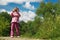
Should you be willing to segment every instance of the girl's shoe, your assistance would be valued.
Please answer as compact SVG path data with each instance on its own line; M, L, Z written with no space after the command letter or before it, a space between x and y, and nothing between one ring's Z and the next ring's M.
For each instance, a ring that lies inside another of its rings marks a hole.
M13 38L13 36L9 36L12 38Z
M16 36L19 38L21 36Z

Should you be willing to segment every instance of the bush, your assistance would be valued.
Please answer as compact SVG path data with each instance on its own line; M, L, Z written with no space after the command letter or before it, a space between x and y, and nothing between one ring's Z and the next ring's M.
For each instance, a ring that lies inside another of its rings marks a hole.
M0 36L9 36L10 34L10 23L11 19L10 15L6 12L1 12L0 15L0 19L1 17L0 22Z

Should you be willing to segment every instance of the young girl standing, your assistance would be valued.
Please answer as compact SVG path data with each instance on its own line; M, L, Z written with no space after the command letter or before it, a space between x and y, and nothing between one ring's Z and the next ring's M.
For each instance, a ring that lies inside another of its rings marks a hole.
M16 29L16 34L18 38L19 36L19 21L20 13L19 15L19 10L16 6L16 8L14 8L11 14L12 19L11 24L11 30L10 37L14 37L14 29Z

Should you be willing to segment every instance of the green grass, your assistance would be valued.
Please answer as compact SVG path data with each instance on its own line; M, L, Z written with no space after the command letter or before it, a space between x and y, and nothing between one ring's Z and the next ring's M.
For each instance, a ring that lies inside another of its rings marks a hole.
M60 40L60 37L54 37L56 38L52 38L51 40Z

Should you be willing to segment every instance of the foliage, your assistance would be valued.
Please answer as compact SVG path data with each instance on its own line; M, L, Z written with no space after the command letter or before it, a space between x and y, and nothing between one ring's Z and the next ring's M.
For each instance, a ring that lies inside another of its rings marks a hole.
M9 14L6 12L1 12L0 15L0 19L1 17L0 22L0 36L4 35L2 36L8 36L10 31L10 22L11 18Z
M59 33L60 29L59 31L60 27L60 17L59 19L60 15L60 9L59 11L60 5L57 3L53 3L55 4L48 2L47 4L43 3L41 3L40 7L37 9L36 14L41 17L41 14L44 19L42 20L44 20L41 25L40 24L37 34L36 32L36 37L39 38L45 38L43 39L47 38L51 38L60 36L60 31ZM38 22L38 24L39 24L39 23Z

